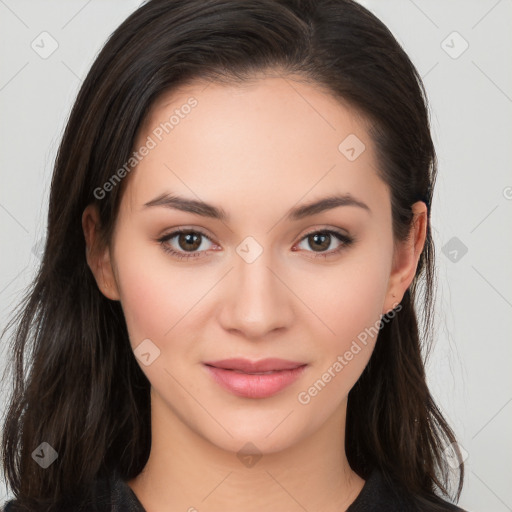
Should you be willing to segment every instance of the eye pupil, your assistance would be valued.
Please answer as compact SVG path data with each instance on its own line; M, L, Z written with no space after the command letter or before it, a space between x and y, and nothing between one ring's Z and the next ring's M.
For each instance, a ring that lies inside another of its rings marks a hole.
M179 245L181 249L186 250L195 250L201 245L200 240L201 235L194 233L180 233L178 240ZM192 247L184 245L183 242L186 244L192 244Z
M328 248L330 244L330 235L326 233L316 233L312 235L309 238L314 240L314 244L315 244L319 243L321 247L319 248L323 250ZM324 239L320 242L319 239ZM325 244L325 241L327 241L327 244ZM314 245L311 247L314 248Z

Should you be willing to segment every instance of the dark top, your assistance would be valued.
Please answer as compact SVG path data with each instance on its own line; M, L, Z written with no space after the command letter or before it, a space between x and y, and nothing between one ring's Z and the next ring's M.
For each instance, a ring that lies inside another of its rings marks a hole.
M440 499L439 509L432 505L424 505L420 507L414 504L394 486L389 485L378 470L374 470L365 483L360 493L349 507L346 512L384 512L431 511L466 512L456 506ZM139 500L128 484L117 475L113 475L109 482L101 481L93 492L93 497L86 503L71 503L58 509L61 512L146 512ZM16 501L12 500L6 503L4 512L17 512Z

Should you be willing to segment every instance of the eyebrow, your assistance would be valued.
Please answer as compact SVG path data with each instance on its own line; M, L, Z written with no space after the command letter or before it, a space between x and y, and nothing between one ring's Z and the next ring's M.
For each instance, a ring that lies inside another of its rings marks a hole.
M165 193L144 204L144 208L159 206L178 210L191 213L202 216L220 220L224 222L229 221L229 216L223 208L215 206L199 200L190 199L167 193ZM363 202L353 197L350 193L330 196L315 201L292 208L286 215L287 220L295 221L341 206L349 206L361 208L371 214L371 209Z

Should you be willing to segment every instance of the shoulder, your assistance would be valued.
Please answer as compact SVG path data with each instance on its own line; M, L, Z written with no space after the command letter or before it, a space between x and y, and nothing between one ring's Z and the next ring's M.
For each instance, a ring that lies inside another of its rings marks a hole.
M100 502L98 502L91 506L92 503L79 500L69 500L65 503L55 503L41 507L40 505L29 506L24 504L20 500L14 499L5 503L4 506L0 510L2 512L111 512L111 508Z
M99 478L83 493L79 496L67 499L60 502L45 506L38 505L30 507L24 504L19 500L11 500L5 503L3 507L0 511L5 512L50 512L145 512L142 506L138 501L135 495L127 483L122 480L118 473L114 472L107 477Z
M468 512L449 502L437 497L432 496L432 500L419 499L408 494L390 479L377 469L374 469L362 489L360 493L349 507L346 512L401 512L405 511L412 512Z

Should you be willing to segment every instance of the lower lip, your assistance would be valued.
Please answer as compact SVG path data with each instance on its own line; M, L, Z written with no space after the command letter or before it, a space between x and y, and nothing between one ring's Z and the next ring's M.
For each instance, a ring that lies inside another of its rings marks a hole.
M294 369L277 371L270 374L247 374L205 365L205 366L217 383L237 396L249 398L267 398L279 392L297 380L305 369L306 365Z

